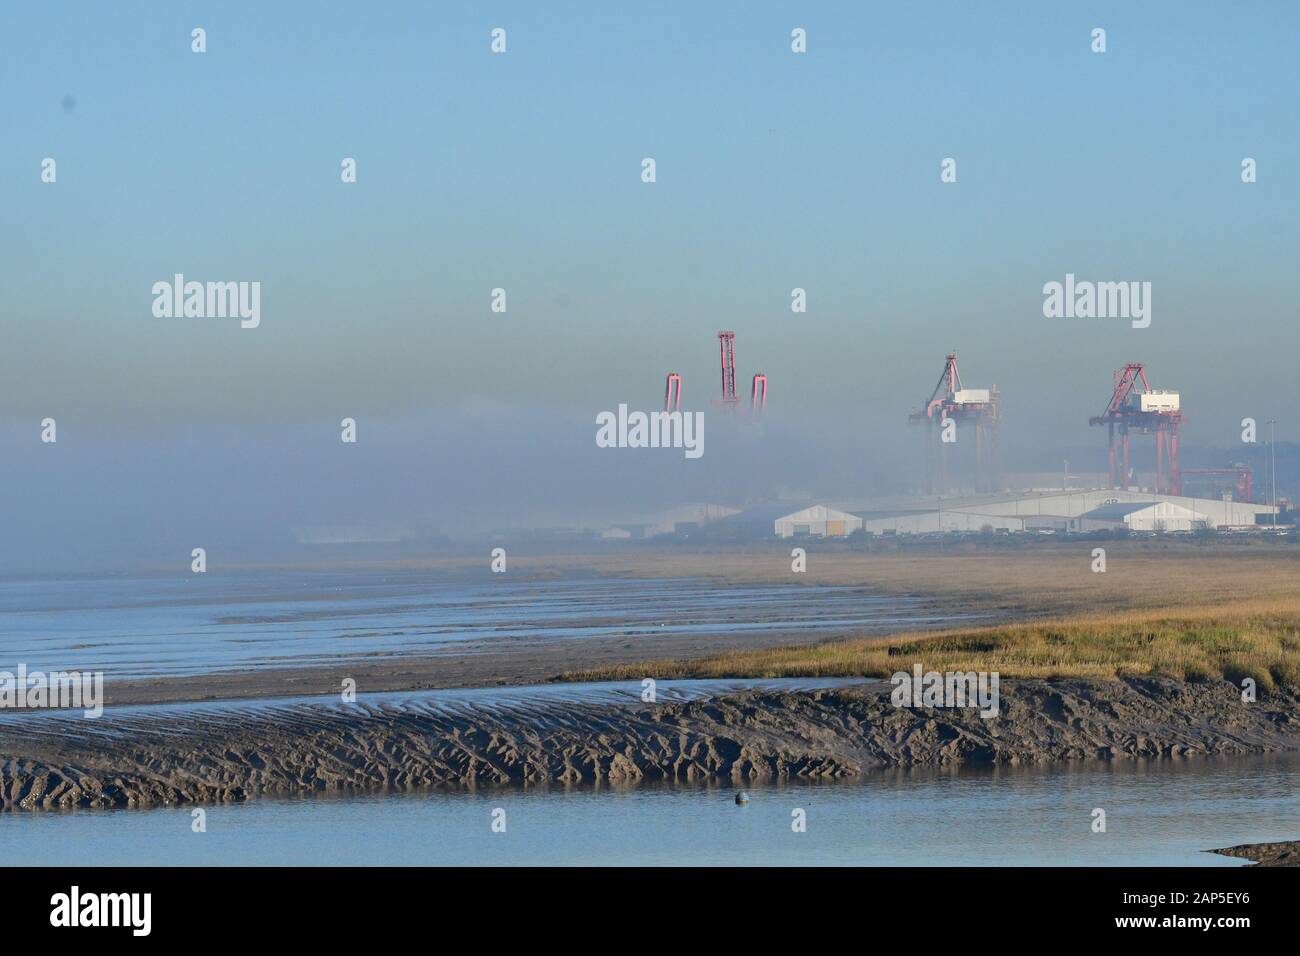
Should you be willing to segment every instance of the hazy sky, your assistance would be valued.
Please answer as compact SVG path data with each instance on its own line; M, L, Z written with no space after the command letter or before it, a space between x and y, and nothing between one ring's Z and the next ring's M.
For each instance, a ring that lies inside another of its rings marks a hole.
M716 330L736 329L740 383L760 369L770 377L771 429L762 439L733 436L759 462L809 456L788 479L869 472L911 445L905 414L927 396L949 350L957 349L967 385L1002 388L1008 444L1094 445L1104 466L1103 436L1085 422L1104 408L1115 366L1145 360L1156 386L1182 389L1187 442L1230 446L1242 417L1278 415L1296 393L1300 131L1300 7L1293 3L935 4L494 4L417 2L374 5L299 3L5 5L0 11L0 277L3 286L0 427L15 543L55 548L100 514L91 537L114 538L152 513L160 527L286 520L331 522L330 510L446 513L582 507L620 481L670 499L675 481L726 494L721 422L700 468L594 450L594 413L623 403L656 408L667 370L684 374L686 405L699 408L717 392ZM1122 319L1044 319L1042 285L1070 272L1084 279L1152 282L1152 326L1138 330ZM191 279L262 282L261 327L244 330L232 319L154 318L150 286L179 272ZM38 443L40 418L59 420L57 449ZM358 418L358 446L338 443L341 417ZM508 53L489 52L491 28L507 30ZM507 289L508 313L489 311L491 288ZM1258 161L1258 183L1241 183L1242 157ZM808 313L789 311L794 286L807 289ZM808 53L790 52L792 28L807 29ZM340 182L342 158L357 159L358 183ZM939 182L944 157L957 159L958 182ZM1107 53L1090 52L1090 31L1107 29ZM207 30L207 53L191 53L191 29ZM641 158L657 160L657 183L641 182ZM57 183L40 182L43 158L57 159ZM1281 421L1278 439L1295 439L1295 422Z

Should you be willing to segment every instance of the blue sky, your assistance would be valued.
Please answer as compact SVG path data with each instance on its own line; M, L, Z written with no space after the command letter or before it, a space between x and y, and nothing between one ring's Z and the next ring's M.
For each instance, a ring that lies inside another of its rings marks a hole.
M369 423L433 423L467 409L503 420L554 407L577 421L624 400L653 407L669 369L685 374L688 405L715 393L716 330L735 328L741 382L760 369L771 378L772 413L792 426L906 441L905 413L927 396L947 351L957 349L968 385L999 384L1020 440L1088 443L1087 417L1104 407L1113 367L1146 360L1156 386L1183 389L1190 441L1229 445L1243 416L1270 417L1296 394L1300 6L1288 3L775 4L168 3L7 5L0 13L0 278L6 291L0 424L21 434L45 414L104 439L166 442L192 428L308 428L350 413ZM154 319L149 287L178 271L190 278L261 281L263 321L255 332L221 320ZM1120 320L1045 320L1041 286L1065 276L1153 282L1153 326L1136 331ZM488 312L489 289L507 288L509 313ZM808 289L808 314L789 312L792 287ZM508 54L489 53L489 31L507 29ZM955 156L959 182L940 184L939 162ZM339 161L356 157L359 182L340 183ZM790 53L791 28L807 29L808 54ZM1242 157L1258 160L1259 182L1240 183ZM57 158L58 183L39 182L43 157ZM208 53L190 53L192 27L206 28ZM657 159L658 182L639 181L644 156ZM1107 29L1107 53L1089 51L1094 26Z
M1240 393L1240 376L1282 351L1265 346L1294 329L1300 8L1283 3L1254 6L1249 17L1214 4L936 4L922 15L902 4L694 5L387 4L378 13L320 4L54 4L8 11L4 25L6 283L22 313L17 336L50 358L38 382L10 350L23 397L110 379L81 360L111 355L133 373L122 399L144 407L200 374L217 385L242 383L246 400L195 401L210 412L249 413L259 393L293 417L338 387L356 401L413 411L464 393L510 402L531 397L585 404L638 375L653 392L667 366L698 369L690 385L708 381L715 328L737 327L743 372L762 362L789 408L923 391L949 348L958 348L976 376L1035 388L1061 381L1061 357L1087 358L1074 384L1096 396L1113 366L1140 356L1172 380L1204 375L1217 398ZM178 270L196 277L261 279L268 321L256 334L151 318L148 285ZM1154 327L1138 334L1117 323L1048 325L1039 312L1042 283L1065 273L1154 281ZM1232 369L1206 370L1238 335L1254 344ZM501 285L512 295L508 319L486 310L488 289ZM798 318L787 310L790 287L808 288L811 312ZM1259 160L1260 182L1242 186L1237 165L1246 154ZM789 53L790 26L809 30L809 54ZM489 55L488 30L508 29L509 53ZM342 156L359 159L356 187L338 182ZM938 161L958 158L959 183L939 184ZM59 184L39 183L39 159L59 160ZM209 53L189 52L191 26L208 29ZM1108 28L1108 53L1089 52L1091 26ZM654 155L660 182L640 183L639 160ZM430 370L450 386L427 395Z

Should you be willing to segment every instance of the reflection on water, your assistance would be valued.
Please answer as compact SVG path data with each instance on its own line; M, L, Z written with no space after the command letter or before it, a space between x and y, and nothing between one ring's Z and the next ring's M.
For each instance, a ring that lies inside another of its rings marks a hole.
M761 632L776 630L897 630L977 617L938 611L921 599L873 594L857 588L790 585L737 586L696 579L658 580L585 579L436 581L428 573L379 571L279 572L251 574L0 582L0 648L11 667L22 661L31 670L102 670L113 678L191 674L252 668L301 666L395 654L475 651L510 640L551 641L589 637Z
M10 813L0 818L9 859L30 863L160 865L304 864L308 865L583 864L654 865L1240 865L1244 862L1203 852L1213 847L1300 838L1300 755L1151 761L1092 762L1038 769L882 772L855 783L748 787L751 803L736 807L733 788L665 786L619 789L515 790L267 800L206 808L207 832L193 833L189 809ZM490 826L494 808L506 810L506 833L493 833ZM1106 810L1107 832L1091 832L1093 808ZM806 811L807 832L792 832L792 810Z

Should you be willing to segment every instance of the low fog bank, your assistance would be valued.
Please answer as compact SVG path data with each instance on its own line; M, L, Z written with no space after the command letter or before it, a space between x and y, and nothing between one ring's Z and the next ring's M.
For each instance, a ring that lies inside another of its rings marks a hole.
M453 542L504 529L606 527L694 501L742 507L775 501L852 500L914 492L923 482L921 431L893 421L866 422L853 413L790 417L775 409L762 420L705 408L703 455L691 461L680 448L598 448L595 411L571 408L522 412L498 406L475 406L424 418L358 419L355 444L343 443L339 417L289 426L172 428L153 431L98 425L94 433L79 432L74 421L60 421L57 443L41 443L36 428L11 424L0 432L10 455L4 471L3 543L0 566L6 573L143 569L188 564L191 549L205 547L212 563L305 560L331 543L370 542L374 553L401 556L400 541ZM1056 472L1100 472L1105 466L1104 435L1092 446L1003 448L1003 468ZM1299 465L1293 445L1279 450L1279 494ZM1259 498L1268 495L1262 447L1249 450ZM1218 463L1233 451L1185 449L1183 459Z
M509 527L596 527L695 500L740 506L754 501L817 495L855 496L905 487L897 466L903 448L868 453L871 439L830 418L794 422L772 413L762 423L706 408L702 457L688 460L682 448L598 448L595 411L571 409L524 412L485 406L445 413L436 418L358 419L355 444L341 441L341 417L290 426L232 428L219 426L146 432L99 425L94 434L79 433L74 422L60 421L56 444L43 444L35 427L9 425L3 432L10 455L5 471L5 509L0 567L7 571L126 569L185 561L195 546L228 560L252 562L302 556L300 543L371 537L460 538Z

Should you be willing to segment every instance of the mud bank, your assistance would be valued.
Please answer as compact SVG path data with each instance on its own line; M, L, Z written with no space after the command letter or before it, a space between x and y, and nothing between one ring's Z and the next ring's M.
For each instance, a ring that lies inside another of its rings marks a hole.
M255 796L509 785L625 784L656 780L741 782L778 779L843 779L883 767L1042 763L1049 761L1246 753L1300 749L1300 698L1294 689L1245 704L1232 684L1133 679L1113 682L1067 680L1003 682L1000 717L984 720L973 710L902 709L891 706L887 683L794 692L758 690L697 699L617 702L538 697L450 707L435 694L344 705L334 699L177 710L137 708L91 720L45 714L0 725L0 781L4 810L142 806L236 801Z
M1275 843L1246 844L1210 851L1218 854L1251 860L1260 867L1300 867L1300 841L1287 841Z

